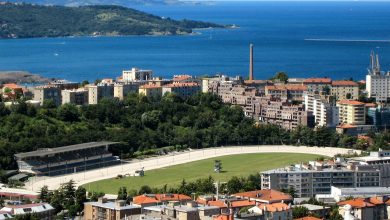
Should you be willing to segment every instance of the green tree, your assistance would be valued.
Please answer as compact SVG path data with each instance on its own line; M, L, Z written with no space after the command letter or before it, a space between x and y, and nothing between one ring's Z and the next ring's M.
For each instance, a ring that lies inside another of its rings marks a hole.
M74 104L66 103L68 104L61 105L57 110L57 115L60 120L67 122L72 122L79 121L79 114L78 109Z
M39 199L44 202L49 202L50 200L48 186L44 185L46 186L43 186L40 190L39 195Z
M309 212L308 208L307 208L303 206L297 206L293 208L292 209L293 219L300 218L307 216L308 216Z
M289 78L287 74L284 72L279 72L277 73L276 73L274 77L271 78L271 80L280 82L285 83L289 82L288 81L288 77Z
M117 199L120 200L126 200L128 199L128 195L126 187L120 187L120 190L119 188Z
M150 186L146 185L142 185L144 186L141 186L139 191L138 194L140 195L144 194L148 194L152 193L152 188L151 190Z

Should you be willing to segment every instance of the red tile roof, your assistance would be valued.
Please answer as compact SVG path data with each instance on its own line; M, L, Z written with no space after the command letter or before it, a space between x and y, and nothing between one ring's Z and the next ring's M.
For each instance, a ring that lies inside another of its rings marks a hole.
M185 80L190 79L193 77L189 75L175 75L173 78L174 81L181 81Z
M191 200L191 197L181 194L152 194L148 195L147 194L143 195L140 195L133 198L133 202L136 204L142 205L143 204L148 204L164 202L173 201L186 201Z
M227 206L224 202L220 200L215 200L217 201L209 201L207 204L210 206L214 206L222 208L227 208Z
M3 84L3 88L18 89L22 89L22 87L14 83L9 83L11 84Z
M303 83L310 84L329 84L333 81L329 78L308 78L304 80Z
M343 80L335 80L337 81L332 81L332 86L358 86L358 84L357 83L353 81Z
M376 206L365 199L363 198L356 198L354 199L348 200L337 203L337 204L341 206L342 205L350 205L354 208L363 208L368 207L372 207Z
M336 127L339 128L348 129L351 128L355 128L358 126L347 124L343 124Z
M365 103L357 101L351 100L342 100L338 102L338 104L347 105L365 105Z
M231 207L236 208L241 207L245 207L252 206L256 205L256 201L242 200L240 201L232 201L231 203Z
M375 205L379 205L384 204L383 200L380 199L375 197L371 197L370 199L369 197L369 202Z
M263 210L264 210L264 208L268 211L272 212L276 212L280 211L289 210L290 208L287 204L283 203L275 203L271 204L262 204L258 205L258 209L259 208Z
M138 88L143 89L150 89L157 88L161 88L161 86L160 85L152 84L146 84L141 86Z
M288 201L292 200L292 197L288 194L278 191L270 189L265 189L263 190L259 190L247 192L238 193L234 194L233 195L237 197L247 198L251 198L252 199L266 201L269 203L284 201Z

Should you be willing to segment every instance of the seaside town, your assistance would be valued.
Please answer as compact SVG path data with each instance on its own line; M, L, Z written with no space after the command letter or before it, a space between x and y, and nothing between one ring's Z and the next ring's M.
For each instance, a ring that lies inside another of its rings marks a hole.
M5 184L0 186L0 219L62 219L69 213L77 213L66 219L185 220L231 220L235 219L262 220L288 220L296 219L309 220L324 219L369 220L390 218L390 150L366 152L351 149L312 147L312 151L327 157L260 172L258 181L259 187L245 192L243 185L235 188L233 179L225 183L211 181L197 184L211 188L206 195L194 191L173 193L154 193L149 189L144 189L130 195L124 187L119 190L118 195L106 194L94 195L84 189L76 188L75 183L82 182L82 177L75 174L90 175L98 169L112 169L112 175L121 178L124 174L121 158L108 151L109 146L117 143L103 141L18 153L14 155L19 170L8 175L9 182L25 182L24 187L17 187ZM314 129L326 128L334 129L337 133L356 137L368 144L373 141L369 133L386 130L390 124L390 72L381 71L379 55L371 52L368 72L365 79L357 82L352 80L336 80L329 78L289 78L286 73L277 73L273 79L254 79L254 48L251 43L249 55L249 78L241 76L230 77L222 74L208 77L197 77L185 74L181 75L174 75L172 79L164 79L153 75L153 71L135 68L124 70L118 78L98 80L94 83L57 80L44 85L29 87L12 83L3 84L1 96L5 106L9 108L20 104L18 100L24 99L26 104L39 108L48 103L57 106L69 104L78 106L95 105L105 98L122 100L130 94L135 94L153 99L158 99L172 93L184 100L199 93L209 93L217 95L223 103L241 107L245 116L254 120L257 125L272 124L288 131L293 131L302 126ZM59 205L53 203L53 198L59 191L65 195L64 200L77 205L77 210L58 210ZM46 181L42 188L37 189L38 180L34 183L31 176L44 177ZM143 167L134 171L134 178L142 178L147 172ZM222 161L215 160L214 172L222 173ZM56 176L69 175L69 182L61 180L61 184L56 183ZM103 164L103 168L95 167L97 163ZM178 152L178 158L186 154ZM114 169L122 166L122 172ZM294 147L293 151L304 147ZM28 181L33 188L29 188Z

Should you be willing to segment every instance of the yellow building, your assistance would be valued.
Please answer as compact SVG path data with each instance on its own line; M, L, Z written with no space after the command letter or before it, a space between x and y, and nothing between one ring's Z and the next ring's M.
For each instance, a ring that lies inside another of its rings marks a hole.
M84 203L84 219L87 220L97 220L101 219L110 220L119 220L133 215L137 215L141 214L141 207L139 206L128 205L123 201L110 202L106 202L101 198L100 197L98 202L88 202Z
M344 99L351 100L357 100L359 95L359 84L353 81L341 80L335 80L337 81L332 81L331 91L331 95L335 97L337 101L338 100L346 100Z
M158 84L147 84L139 87L139 94L146 95L144 96L151 97L161 97L162 95L162 86Z
M365 103L364 103L357 101L347 100L343 100L339 102L338 101L337 105L339 108L339 120L341 124L358 125L364 125L365 123Z

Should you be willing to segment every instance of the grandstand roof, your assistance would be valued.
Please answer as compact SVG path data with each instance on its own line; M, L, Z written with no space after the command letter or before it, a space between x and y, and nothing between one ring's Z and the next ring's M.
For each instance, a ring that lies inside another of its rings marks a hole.
M28 152L16 154L15 155L16 158L20 159L28 157L44 156L53 154L66 152L70 151L81 150L85 149L101 147L103 146L116 144L119 142L115 142L103 141L101 142L91 142L73 145L65 146L64 147L50 148L39 149L35 151Z

